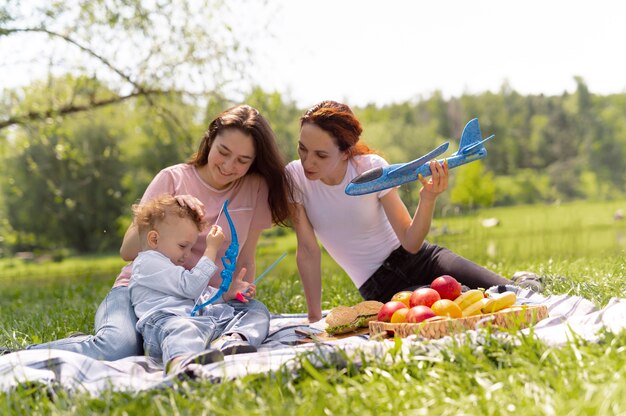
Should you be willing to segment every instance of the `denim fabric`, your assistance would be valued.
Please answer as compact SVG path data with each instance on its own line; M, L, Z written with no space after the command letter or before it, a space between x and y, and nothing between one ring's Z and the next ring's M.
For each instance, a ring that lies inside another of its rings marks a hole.
M450 275L456 278L461 284L471 288L487 288L497 285L511 284L511 281L462 257L443 247L425 242L416 254L409 253L401 246L392 252L383 263L358 290L364 299L386 302L397 292L405 290L413 290L419 287L428 285L436 278L442 275Z
M57 349L75 352L97 359L112 361L135 355L143 355L142 339L135 329L137 320L130 299L128 287L120 286L112 289L98 308L95 318L95 335L90 335L61 339L46 343L30 345L26 349Z
M201 314L193 317L189 316L180 316L163 313L157 313L149 317L145 322L142 331L144 339L144 347L147 354L156 359L162 359L165 364L175 357L197 353L206 349L212 341L223 335L235 333L242 335L251 345L258 346L264 341L267 336L269 329L270 314L264 304L255 300L251 300L247 303L236 301L230 301L224 304L213 304L202 309Z
M227 302L234 309L235 317L227 326L222 334L225 335L236 333L244 336L249 343L256 347L260 346L265 340L269 332L270 318L270 313L266 306L261 302L251 299L248 303L244 303L234 300Z

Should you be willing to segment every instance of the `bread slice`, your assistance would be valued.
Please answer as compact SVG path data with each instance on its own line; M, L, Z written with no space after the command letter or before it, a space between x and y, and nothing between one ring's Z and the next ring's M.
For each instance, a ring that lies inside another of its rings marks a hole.
M327 315L325 320L328 327L335 327L348 325L354 323L358 318L358 313L354 308L346 306L339 306L332 309Z
M362 327L367 327L370 320L375 320L383 303L376 301L365 301L358 304L353 307L341 306L332 309L327 316L325 321L327 325L326 332L332 335L348 333Z
M371 300L367 300L355 305L354 308L357 312L360 317L364 316L369 317L373 315L377 316L379 312L383 305L383 303L378 301Z

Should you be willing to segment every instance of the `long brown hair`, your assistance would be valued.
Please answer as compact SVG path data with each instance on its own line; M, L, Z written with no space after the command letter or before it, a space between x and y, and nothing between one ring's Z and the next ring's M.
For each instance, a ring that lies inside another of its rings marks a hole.
M301 128L306 123L311 123L325 131L334 139L336 144L340 150L348 153L349 157L357 155L377 153L359 140L363 130L359 121L348 105L333 101L327 100L319 103L310 108L300 119Z
M255 157L246 175L250 173L256 173L263 177L268 187L268 201L272 215L272 219L275 224L284 225L289 213L289 198L291 191L290 180L285 170L285 162L277 146L275 134L266 119L255 109L248 105L240 105L226 110L217 116L210 124L202 139L198 151L186 162L197 167L202 167L208 163L208 155L217 135L227 129L235 129L240 131L244 134L252 137L255 149Z

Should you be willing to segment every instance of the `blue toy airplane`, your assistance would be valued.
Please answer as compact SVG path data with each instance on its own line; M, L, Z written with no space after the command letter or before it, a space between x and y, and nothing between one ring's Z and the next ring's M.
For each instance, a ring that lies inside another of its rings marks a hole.
M379 191L417 180L420 173L424 178L432 174L428 163L434 158L442 154L448 149L449 143L447 142L427 154L413 161L402 164L395 164L384 167L373 168L356 177L346 186L345 193L352 196L362 195ZM487 151L483 144L495 136L491 135L483 141L478 120L474 118L466 124L461 137L459 150L447 159L449 169L486 157ZM437 161L442 163L446 159Z

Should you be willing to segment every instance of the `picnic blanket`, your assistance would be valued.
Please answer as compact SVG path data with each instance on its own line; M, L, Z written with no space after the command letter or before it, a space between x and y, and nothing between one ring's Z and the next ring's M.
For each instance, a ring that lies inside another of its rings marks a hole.
M71 392L85 392L96 396L106 390L119 391L140 391L169 387L178 380L176 376L165 376L161 365L148 357L130 357L115 361L99 361L76 353L59 350L24 350L0 356L0 390L8 392L20 385L42 384L52 389L61 388ZM224 361L203 366L201 377L216 383L247 375L283 371L296 374L302 370L303 359L319 368L329 365L345 366L349 357L353 365L359 365L366 359L385 359L391 349L398 355L398 347L392 340L370 341L367 335L353 336L337 340L302 344L303 337L298 330L323 331L323 321L312 325L305 324L306 315L301 314L272 315L269 336L256 353L242 354L227 356ZM607 330L616 333L626 328L626 299L612 298L604 308L599 309L590 301L577 296L561 295L546 296L510 285L509 290L516 291L519 301L546 305L550 315L534 327L531 333L547 344L555 346L563 345L574 337L592 342L597 341L601 330ZM450 342L454 341L454 336L428 341L412 336L403 340L399 354L436 354ZM480 342L481 330L472 330L463 338L469 342ZM502 333L503 338L509 334Z

